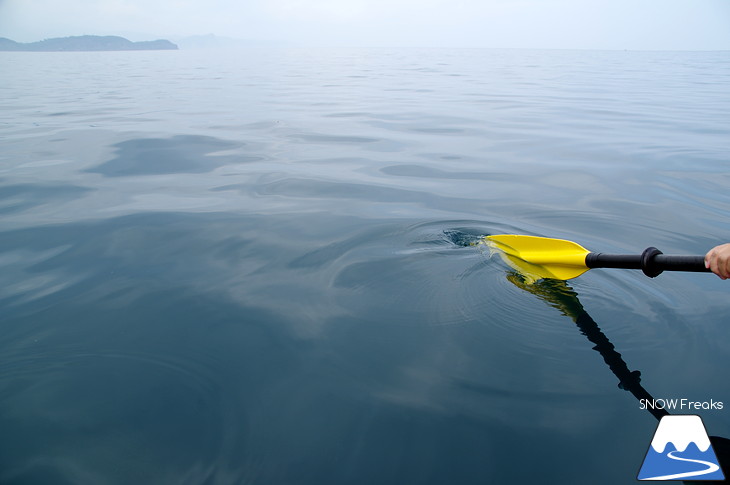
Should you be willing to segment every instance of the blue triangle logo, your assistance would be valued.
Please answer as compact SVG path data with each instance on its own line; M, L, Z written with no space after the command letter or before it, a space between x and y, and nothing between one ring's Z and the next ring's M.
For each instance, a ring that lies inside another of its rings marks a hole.
M713 449L710 440L700 416L694 415L666 415L660 420L637 477L638 480L666 481L671 480L724 480L724 475Z

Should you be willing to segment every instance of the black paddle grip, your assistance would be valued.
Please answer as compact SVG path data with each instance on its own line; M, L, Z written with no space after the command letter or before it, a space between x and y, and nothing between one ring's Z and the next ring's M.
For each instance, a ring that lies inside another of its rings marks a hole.
M649 247L640 255L618 255L598 253L589 253L586 257L585 263L588 268L608 268L641 269L645 275L654 278L666 270L673 271L704 272L709 272L704 263L704 256L665 255L660 251L653 247Z

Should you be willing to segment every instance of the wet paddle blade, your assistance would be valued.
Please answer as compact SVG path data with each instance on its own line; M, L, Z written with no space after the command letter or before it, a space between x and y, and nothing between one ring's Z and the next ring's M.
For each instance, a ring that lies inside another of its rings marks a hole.
M534 281L546 278L566 280L579 276L589 269L585 263L585 257L590 251L571 241L533 236L511 235L495 235L485 237L485 243L500 254L505 262L530 280Z

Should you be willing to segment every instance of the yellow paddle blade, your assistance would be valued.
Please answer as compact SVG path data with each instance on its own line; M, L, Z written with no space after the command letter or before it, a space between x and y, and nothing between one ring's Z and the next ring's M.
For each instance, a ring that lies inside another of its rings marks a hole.
M546 278L566 280L579 276L589 269L585 263L585 258L590 251L571 241L532 236L512 235L494 235L485 237L485 242L489 247L498 252L506 263L522 274L531 282Z

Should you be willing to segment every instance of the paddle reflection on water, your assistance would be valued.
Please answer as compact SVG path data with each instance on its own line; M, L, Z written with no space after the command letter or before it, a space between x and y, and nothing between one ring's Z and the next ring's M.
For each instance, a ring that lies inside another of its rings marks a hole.
M584 308L580 301L576 292L563 280L549 279L542 279L535 281L531 277L525 278L521 273L511 272L507 276L508 280L516 286L537 296L551 306L559 310L564 315L571 318L588 340L594 344L593 350L599 352L613 373L619 380L618 387L629 392L639 400L645 399L653 402L654 398L641 384L641 373L637 370L631 371L621 355ZM723 470L730 470L730 439L714 436L709 436L713 448ZM657 420L670 413L665 409L645 407ZM699 483L714 483L711 481L703 481ZM684 483L694 483L692 480Z

